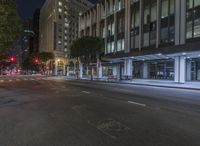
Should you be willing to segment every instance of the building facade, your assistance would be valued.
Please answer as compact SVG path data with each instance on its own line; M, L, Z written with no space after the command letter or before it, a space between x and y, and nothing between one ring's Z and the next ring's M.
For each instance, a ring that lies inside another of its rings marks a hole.
M143 79L149 79L170 80L179 83L184 83L187 81L200 81L200 0L101 0L97 5L82 14L79 19L80 23L79 32L80 37L89 35L90 36L98 36L105 40L105 55L104 60L108 63L102 63L103 67L98 68L103 76L108 76L110 75L115 76L120 79L134 78Z
M55 1L50 0L46 0L46 1L41 9L40 16L40 34L39 51L43 51L50 52L54 53L55 57L54 64L54 74L57 75L64 75L66 72L66 67L69 62L69 49L71 44L78 36L78 25L79 13L86 10L92 6L93 5L86 0L53 0Z
M39 51L39 27L40 13L40 9L38 9L40 8L36 9L33 15L33 30L34 34L33 41L33 50L31 50L31 53L35 53Z

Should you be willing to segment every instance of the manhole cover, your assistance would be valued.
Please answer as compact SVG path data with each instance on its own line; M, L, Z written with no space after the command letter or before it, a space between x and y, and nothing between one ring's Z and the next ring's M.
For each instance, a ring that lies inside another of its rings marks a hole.
M105 131L120 131L118 132L130 129L126 126L115 120L111 119L108 119L98 122L97 128L102 130Z

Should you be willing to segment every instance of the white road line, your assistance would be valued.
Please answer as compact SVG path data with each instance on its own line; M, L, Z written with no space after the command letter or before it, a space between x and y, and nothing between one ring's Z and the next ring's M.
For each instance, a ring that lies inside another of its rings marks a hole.
M0 80L0 82L4 82L4 80Z
M89 94L91 93L87 91L82 91L82 93Z
M127 102L133 104L144 107L146 107L146 104L136 102L130 101Z
M9 82L12 82L12 80L9 80Z

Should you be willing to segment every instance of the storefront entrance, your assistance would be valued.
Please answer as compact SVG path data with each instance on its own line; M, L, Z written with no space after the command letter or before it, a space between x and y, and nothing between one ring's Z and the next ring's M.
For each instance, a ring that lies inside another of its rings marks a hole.
M200 81L200 58L194 58L196 59L191 59L187 60L187 71L188 69L187 74L187 80L196 81Z
M142 78L143 78L143 62L133 62L133 74L132 72L133 78L139 78L137 79Z
M174 80L174 60L159 60L161 61L157 61L149 62L149 78L152 79L159 79L170 80Z

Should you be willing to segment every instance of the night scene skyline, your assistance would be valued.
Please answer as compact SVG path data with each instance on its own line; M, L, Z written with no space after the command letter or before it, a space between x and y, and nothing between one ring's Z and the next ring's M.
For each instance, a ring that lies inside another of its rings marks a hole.
M17 1L18 11L18 12L20 16L23 20L31 19L35 10L38 8L41 8L43 4L46 1L44 0L15 0ZM88 0L91 2L95 4L98 1L96 0Z

